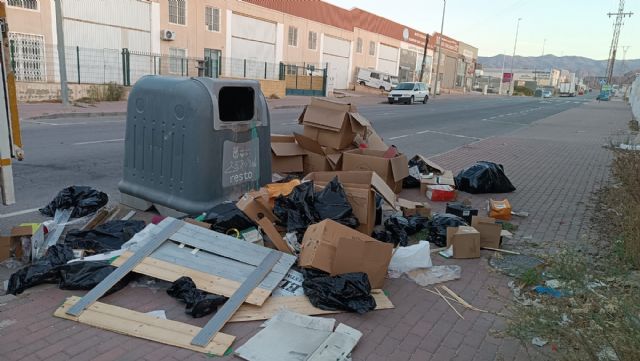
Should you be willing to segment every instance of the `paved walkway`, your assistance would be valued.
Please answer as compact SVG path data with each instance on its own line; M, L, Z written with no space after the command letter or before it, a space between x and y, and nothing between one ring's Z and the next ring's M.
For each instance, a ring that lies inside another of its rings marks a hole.
M530 216L519 221L520 228L509 247L520 248L526 242L540 244L564 241L579 243L584 235L588 236L589 200L592 192L598 189L607 179L610 156L601 146L610 132L625 127L630 117L629 107L617 102L593 102L550 117L509 135L489 139L460 148L436 157L437 162L455 171L478 160L488 160L503 163L507 173L518 190L508 196L514 207L529 212ZM506 320L493 314L464 310L462 320L439 298L405 279L388 280L386 289L396 308L392 310L376 311L364 315L342 314L335 316L338 320L362 331L364 335L353 354L354 361L365 360L515 360L548 359L528 344L521 344L513 339L500 337L499 332L505 329ZM59 290L53 284L33 288L15 299L9 295L0 300L0 360L206 360L205 355L116 334L52 317L52 313L68 295L85 293ZM492 253L483 251L482 258L470 260L444 260L435 254L432 258L435 264L459 264L463 270L461 279L446 284L475 307L495 312L504 311L504 299L509 299L508 278L492 270L486 262ZM164 294L164 290L131 286L104 298L103 302L128 307L144 312L165 308L168 318L202 326L207 319L189 319L183 312L183 306ZM234 346L241 345L258 330L258 322L225 325L223 331L238 336ZM487 196L472 196L475 205L482 205ZM547 355L551 352L546 345L543 350ZM222 359L237 359L231 355Z

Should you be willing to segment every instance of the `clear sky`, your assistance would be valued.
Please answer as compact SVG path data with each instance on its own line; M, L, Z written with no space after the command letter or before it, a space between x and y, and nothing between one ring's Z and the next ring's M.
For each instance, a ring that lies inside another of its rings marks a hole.
M613 19L606 16L608 12L617 12L618 0L447 0L444 28L444 34L478 47L480 56L491 56L502 53L512 54L513 50L517 19L521 17L516 54L526 56L541 56L544 40L547 39L544 54L565 55L578 55L600 60L607 59L613 31ZM349 9L355 7L383 16L394 21L428 33L440 30L443 0L324 0L330 3ZM618 59L622 59L622 46L630 46L626 55L627 59L640 58L640 0L626 0L625 12L634 12L633 16L625 19L618 44Z

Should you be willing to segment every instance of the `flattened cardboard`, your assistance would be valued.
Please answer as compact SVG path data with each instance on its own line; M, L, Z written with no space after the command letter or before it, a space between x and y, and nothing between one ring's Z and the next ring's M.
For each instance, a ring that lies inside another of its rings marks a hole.
M318 190L321 189L335 177L337 176L343 187L350 203L353 209L354 214L360 223L358 230L365 234L370 235L375 225L375 193L379 193L389 205L395 208L395 194L375 172L369 171L339 171L337 172L314 172L307 175L304 179L313 181Z
M321 145L338 149L344 149L350 146L355 138L356 134L366 135L366 130L370 127L370 123L364 117L357 113L357 108L351 104L338 102L322 98L312 98L311 102L303 111L298 119L299 123L304 125L303 132L304 135L316 141Z
M461 226L459 227L447 227L447 247L453 246L453 258L461 259L474 258L480 258L480 233L475 228L467 226Z
M436 174L441 174L445 173L445 168L439 165L433 161L421 155L416 155L411 159L416 159L421 161L425 163L426 164L429 171L430 172L432 172Z
M246 193L236 202L236 206L251 219L256 222L264 217L268 218L272 222L277 220L274 214L273 214L269 199L269 193L266 189L262 188L259 190Z
M383 287L386 273L392 255L393 245L389 243L383 243L352 229L331 220L325 220L319 223L309 226L304 236L298 261L299 266L315 268L336 275L351 272L364 272L368 274L372 288L378 288Z
M403 154L399 154L395 157L391 158L383 158L385 151L365 149L354 149L343 153L342 162L342 171L374 171L380 176L395 193L399 193L402 189L402 180L409 175L407 158Z
M271 135L272 172L277 173L303 172L303 158L306 154L305 150L296 143L294 136L275 135Z
M501 224L496 224L494 218L478 216L473 216L471 224L480 234L480 246L483 247L500 248L500 243L502 228Z
M418 202L407 200L402 198L398 198L397 203L403 212L404 217L413 216L431 217L432 208L430 204L426 202Z

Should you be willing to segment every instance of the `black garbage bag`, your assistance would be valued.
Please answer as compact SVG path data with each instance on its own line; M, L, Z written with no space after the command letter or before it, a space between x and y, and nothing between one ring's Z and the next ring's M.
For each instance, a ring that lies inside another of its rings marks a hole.
M387 234L387 242L392 243L396 246L407 246L408 242L408 236L407 229L409 225L407 218L400 216L394 216L385 220L384 224L385 230Z
M411 168L416 167L420 174L428 174L432 172L440 173L439 169L433 167L429 164L422 158L418 155L417 155L408 160L408 167L411 171ZM410 175L403 179L403 188L420 188L420 179Z
M305 182L293 188L292 192L286 196L281 195L275 199L273 213L279 219L282 225L286 226L288 232L294 232L303 233L310 224L316 219L315 210L313 206L315 199L314 185L313 182Z
M206 213L203 221L212 224L212 230L220 233L227 234L228 231L232 229L236 229L240 231L257 226L232 202L224 202L215 206L208 211Z
M358 219L354 216L352 207L348 200L343 187L336 176L320 191L315 194L315 198L314 207L316 211L317 217L316 221L320 221L326 219L330 219L352 228L356 228L360 225Z
M186 304L185 312L194 318L198 318L216 312L218 307L226 302L227 298L222 296L213 294L197 289L195 284L190 277L183 276L173 282L172 286L167 290L167 294L182 301Z
M320 309L333 311L340 310L362 314L375 309L376 305L375 299L371 295L371 287L366 273L358 272L344 274L332 277L325 273L317 271L305 269L303 285L304 292L312 305Z
M87 186L70 186L60 191L52 201L46 206L38 210L43 214L50 217L53 217L57 209L65 209L74 208L70 218L77 218L85 216L92 213L107 204L108 200L108 196L104 193Z
M408 235L410 236L415 234L423 230L428 228L429 222L429 218L416 215L414 216L407 217L408 225L406 229Z
M475 164L461 171L455 178L455 183L458 190L473 194L488 193L508 193L516 190L505 174L502 165L486 161L480 161Z
M72 249L65 245L57 244L48 248L44 256L37 261L17 271L11 275L8 284L7 293L15 295L22 293L26 289L44 283L57 283L59 279L59 275L58 266L64 265L70 260L74 258Z
M78 230L73 230L68 232L63 243L74 249L83 249L95 253L102 253L120 249L122 245L133 237L137 233L141 231L145 226L145 222L137 220L112 220L98 226L91 230L84 231Z
M118 267L110 265L108 261L78 261L58 266L59 276L59 288L66 290L89 290L93 288ZM123 288L129 283L131 273L116 283L106 294L110 294Z
M446 239L447 227L469 226L462 218L455 215L444 213L435 213L432 217L428 224L429 233L428 237L428 241L433 243L440 247L446 247Z

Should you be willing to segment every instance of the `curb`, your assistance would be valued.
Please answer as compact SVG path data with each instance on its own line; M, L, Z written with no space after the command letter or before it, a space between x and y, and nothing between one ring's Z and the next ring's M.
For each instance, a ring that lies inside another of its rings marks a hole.
M114 116L122 116L128 114L125 112L72 112L70 113L56 113L41 115L34 116L25 118L22 118L22 120L34 120L49 119L72 118L86 118Z
M273 106L270 108L275 109L291 109L300 108L305 106L307 105L301 104L299 105L287 105Z

